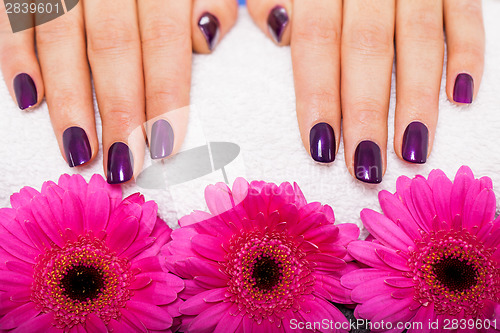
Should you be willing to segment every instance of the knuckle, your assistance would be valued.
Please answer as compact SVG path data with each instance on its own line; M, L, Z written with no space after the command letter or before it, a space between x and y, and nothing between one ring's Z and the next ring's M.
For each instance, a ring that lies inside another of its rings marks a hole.
M130 129L132 122L132 117L131 112L127 109L123 108L116 104L115 107L109 110L105 111L102 118L103 127L116 129L121 132L125 129Z
M317 89L311 92L306 95L307 103L307 107L311 110L318 110L331 109L335 105L340 105L340 97L338 93L334 93L333 88L332 90L326 89Z
M423 11L418 11L406 19L402 27L404 32L402 37L406 38L406 37L423 42L431 42L437 40L441 42L443 41L443 23L439 16L435 16L433 12Z
M386 114L387 113L383 106L381 102L370 98L364 98L366 99L352 103L351 107L354 120L359 123L366 127L371 128L382 121L385 121L387 117Z
M183 42L190 41L189 24L173 18L157 17L148 20L142 24L141 35L141 40L143 47L147 48L154 47L158 47L158 45L163 45L167 43Z
M109 19L105 21L96 22L91 29L88 29L88 50L90 54L115 53L120 54L137 46L138 38L138 33L134 27L134 26L120 20L114 19Z
M339 43L340 39L340 33L339 28L333 18L327 17L321 16L323 17L307 17L297 30L294 36L294 39L312 44L334 44Z
M347 35L345 39L346 46L351 49L353 49L363 54L380 54L384 55L391 54L393 51L394 40L393 35L393 30L382 24L378 24L375 22L369 23L359 22L347 32Z
M459 0L455 2L454 1L454 6L452 6L451 10L456 12L460 14L467 13L467 16L472 17L481 17L482 15L482 9L481 0Z
M165 106L166 105L171 106L180 104L182 93L181 88L175 85L167 85L163 86L155 87L155 89L148 89L146 93L146 100L147 105L156 106L161 105Z
M69 41L74 40L75 35L82 34L83 30L83 22L79 20L75 23L76 22L69 22L63 18L58 18L37 27L36 30L36 39L37 45L46 46L44 45L65 44Z

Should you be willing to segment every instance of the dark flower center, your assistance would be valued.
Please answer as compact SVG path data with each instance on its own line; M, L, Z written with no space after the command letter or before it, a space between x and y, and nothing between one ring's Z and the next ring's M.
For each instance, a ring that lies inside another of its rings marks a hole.
M453 291L459 292L467 290L477 284L477 273L475 267L471 265L466 261L462 261L456 258L445 258L433 265L433 270L437 280L450 290Z
M90 266L78 265L69 269L61 280L61 286L64 290L67 296L74 300L81 301L88 299L95 299L100 295L104 286L104 281L102 272L94 267Z
M278 284L282 276L280 266L276 260L270 257L262 257L257 259L255 264L253 268L252 277L255 281L255 286L261 290L269 290Z

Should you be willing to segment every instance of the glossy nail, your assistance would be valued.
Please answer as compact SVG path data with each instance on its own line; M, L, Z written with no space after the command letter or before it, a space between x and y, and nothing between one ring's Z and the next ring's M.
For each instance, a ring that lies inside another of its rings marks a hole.
M132 154L129 148L125 143L119 142L115 142L109 149L108 153L107 170L107 182L110 184L117 184L125 182L131 179L133 175L133 159Z
M161 119L156 121L153 125L151 130L150 153L152 159L160 159L164 158L168 156L172 153L174 141L174 136L173 129L169 122L165 120Z
M378 145L371 141L366 140L359 143L356 149L355 154L354 160L355 174L357 179L363 182L376 184L382 182L382 158L381 151Z
M62 137L63 141L63 146L65 153L67 162L70 167L73 167L81 165L87 162L91 159L92 153L88 137L85 131L82 128L74 126L76 127L70 127L65 130Z
M198 22L198 26L203 34L205 38L210 51L212 51L216 45L218 41L219 37L219 30L220 24L218 19L210 13L206 12L203 13Z
M281 42L284 31L289 21L289 18L285 8L278 5L271 10L268 17L267 22L270 34L277 44Z
M37 104L37 90L35 84L33 80L29 75L25 73L21 73L14 78L13 83L14 90L19 108L23 110L28 108L36 104Z
M406 129L403 136L402 153L403 159L409 162L413 163L422 164L426 162L428 151L428 136L429 136L427 127L422 123L417 121L409 124Z
M453 97L455 102L460 103L464 103L468 104L472 103L474 87L473 77L466 73L462 73L457 76L454 87Z
M312 127L310 131L310 150L311 156L315 161L323 163L329 163L335 161L335 156L336 144L334 132L332 128L329 124L325 123L318 123Z

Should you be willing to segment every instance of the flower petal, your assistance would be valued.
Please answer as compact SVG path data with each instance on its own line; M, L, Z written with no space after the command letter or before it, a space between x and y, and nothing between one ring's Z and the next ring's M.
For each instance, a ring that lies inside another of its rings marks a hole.
M25 322L33 318L40 313L40 310L37 310L35 305L33 302L29 302L18 307L14 310L8 313L0 319L0 329L6 330L13 329L21 325Z
M394 195L387 191L383 190L378 194L380 205L384 214L406 232L409 237L414 240L421 239L421 235L419 231L419 227L411 215L408 210L400 200Z
M30 319L26 321L15 329L11 331L16 333L37 332L46 332L52 327L53 317L53 313L47 313Z
M356 270L352 271L342 276L340 281L342 285L350 289L353 289L359 285L367 282L371 280L384 277L386 278L392 275L390 271L373 268L363 268Z
M390 266L383 262L379 256L377 255L375 250L379 248L385 248L384 246L376 243L364 241L353 241L348 246L348 250L349 254L359 261L365 264L374 268L378 268L384 270L391 270Z
M212 306L207 309L201 313L193 320L189 326L189 332L205 333L203 332L211 333L215 328L228 309L231 307L231 303L222 302Z
M221 239L212 236L199 234L193 237L191 241L192 248L200 255L208 259L216 261L224 261L224 256L225 258L226 253L223 248L221 243Z
M136 238L139 228L139 222L137 218L132 216L126 218L122 221L121 226L117 226L113 229L109 231L109 234L107 238L107 246L114 251L119 255L124 251L130 247Z
M408 261L400 255L397 252L387 248L382 247L380 248L375 249L376 254L380 257L380 259L388 265L395 269L402 271L409 271L410 269L408 266Z
M393 221L381 214L369 209L363 209L361 212L361 218L368 231L382 243L394 249L397 249L403 251L407 251L410 246L414 247L415 243L409 238L407 234L402 231Z
M95 234L97 234L106 228L108 223L111 206L109 195L106 191L98 189L91 195L87 199L85 207L85 229L94 231Z
M463 219L464 227L470 230L475 226L481 227L487 223L492 221L495 217L496 207L496 201L494 192L490 189L484 188L475 198L471 198L470 200L474 199L472 204L470 205L470 209L465 210Z
M243 316L238 314L239 315L233 315L228 311L222 317L219 322L215 328L214 333L228 333L237 332L237 330L243 318Z
M151 304L129 300L127 303L127 309L133 313L144 325L149 330L164 330L170 327L173 323L172 318L168 312L160 307Z
M87 315L85 323L86 332L99 333L104 333L108 332L107 328L103 321L93 313L91 313Z

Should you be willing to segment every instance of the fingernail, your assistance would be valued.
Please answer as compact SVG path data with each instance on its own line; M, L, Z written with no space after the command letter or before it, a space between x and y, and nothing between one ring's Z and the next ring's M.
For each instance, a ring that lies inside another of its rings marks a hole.
M288 23L289 19L288 15L284 7L278 5L271 10L267 22L269 31L276 43L281 43L283 33Z
M465 103L469 104L472 103L474 87L473 79L468 73L462 73L457 76L455 83L453 97L455 102L460 103Z
M119 142L115 142L109 149L108 153L107 170L107 182L110 184L117 184L125 182L131 179L133 175L133 159L132 154L129 148L125 143Z
M87 162L91 159L92 154L90 144L87 135L83 129L79 127L68 127L63 133L63 145L68 165L71 167L79 166Z
M428 151L428 128L422 123L417 121L409 124L404 132L402 148L402 153L403 159L409 162L414 163L422 164L426 162L427 155Z
M382 182L382 160L381 151L378 145L371 141L366 140L359 143L357 147L355 152L354 163L356 175L357 179L363 182L376 184Z
M151 130L150 153L152 159L160 159L164 158L168 156L172 153L174 141L174 135L172 127L168 121L161 119L156 121L153 125Z
M205 12L200 18L198 22L198 26L203 34L207 42L209 49L213 50L218 41L219 37L219 20L213 15L211 13Z
M310 150L311 156L315 161L325 163L329 163L335 161L335 153L336 145L334 132L332 128L329 124L325 123L318 123L312 127L310 131Z
M14 90L19 108L23 110L28 108L36 104L37 104L37 90L35 84L33 80L29 75L25 73L21 73L15 77L13 82Z

